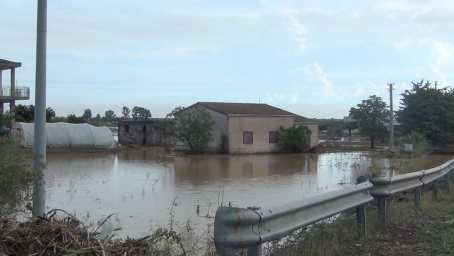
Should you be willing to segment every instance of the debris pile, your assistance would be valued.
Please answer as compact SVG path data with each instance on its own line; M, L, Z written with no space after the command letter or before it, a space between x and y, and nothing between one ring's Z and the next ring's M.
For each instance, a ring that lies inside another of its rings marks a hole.
M0 256L13 255L65 255L69 256L84 255L119 255L123 256L128 255L148 255L150 250L148 241L148 237L137 239L125 238L127 239L113 239L113 235L109 235L103 239L99 236L102 225L106 223L111 216L109 216L91 231L78 219L65 211L56 209L48 212L44 217L33 218L23 222L19 222L8 218L0 217ZM64 217L57 216L58 211L63 212L68 216Z

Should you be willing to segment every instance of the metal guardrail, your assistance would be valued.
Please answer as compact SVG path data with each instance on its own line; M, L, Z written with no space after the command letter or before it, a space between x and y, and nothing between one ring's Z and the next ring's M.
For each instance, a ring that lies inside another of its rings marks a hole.
M349 209L357 207L358 230L359 237L364 236L366 231L365 212L365 205L376 198L378 202L378 215L380 223L385 223L386 217L386 198L391 195L408 190L414 189L414 203L419 206L421 198L421 187L433 181L433 193L437 194L438 182L444 176L445 189L449 190L449 184L454 181L454 159L436 168L390 177L372 175L368 177L362 176L358 179L358 184L353 186L333 191L279 206L264 208L247 208L249 209L226 207L219 207L216 213L214 227L214 240L217 252L222 255L231 255L248 249L248 255L261 255L261 244L267 242L280 239L304 227Z
M214 225L214 238L217 251L223 255L231 255L249 248L248 254L257 254L261 249L260 244L282 238L305 226L309 225L344 211L372 201L374 198L369 195L368 191L373 185L368 182L322 194L295 202L268 208L254 208L246 209L226 207L219 207L216 213Z

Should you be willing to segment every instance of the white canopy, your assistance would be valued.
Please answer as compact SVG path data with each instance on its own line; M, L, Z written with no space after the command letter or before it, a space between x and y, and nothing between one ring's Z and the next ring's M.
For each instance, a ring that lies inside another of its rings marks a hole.
M83 124L77 124L65 123L59 122L61 123L46 123L47 145L49 147L88 147L111 148L116 147L112 133L108 127L96 127L85 123ZM29 147L33 145L34 141L34 123L29 123L15 122L11 129L11 134L23 147Z

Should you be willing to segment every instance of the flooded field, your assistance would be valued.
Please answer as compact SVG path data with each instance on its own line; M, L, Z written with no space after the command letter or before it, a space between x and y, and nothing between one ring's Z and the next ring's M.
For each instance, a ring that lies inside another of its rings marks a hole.
M87 222L95 222L115 212L112 221L115 227L123 227L116 234L120 236L140 237L149 233L151 229L168 225L171 211L175 221L182 224L190 219L197 232L203 232L213 220L218 205L230 205L240 207L278 205L346 186L355 181L357 176L372 168L381 168L390 175L435 167L449 160L452 156L429 156L420 160L410 160L395 162L391 160L371 159L363 152L290 155L203 156L165 157L161 149L148 149L112 154L50 154L47 159L46 182L46 209L59 208L77 214L77 217ZM197 204L200 210L197 214Z

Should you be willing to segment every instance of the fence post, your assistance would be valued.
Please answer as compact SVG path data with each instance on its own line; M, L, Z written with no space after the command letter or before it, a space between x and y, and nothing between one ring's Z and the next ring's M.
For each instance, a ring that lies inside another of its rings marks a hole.
M417 187L416 189L415 187L414 194L414 202L415 206L419 206L421 202L421 187Z
M437 179L433 181L433 196L436 197L437 197L438 191L438 185L439 179Z
M366 235L366 207L365 205L361 205L356 208L357 217L358 229L358 240L361 240L365 239ZM368 181L368 177L364 176L361 176L357 178L357 184L363 183Z
M452 171L449 172L444 175L445 189L447 191L451 190L450 189L450 172Z
M262 248L261 244L258 244L254 246L248 248L247 253L248 256L262 256Z
M369 180L373 185L372 189L370 191L370 195L378 199L378 216L379 224L380 226L384 226L386 222L386 200L387 198L390 194L389 189L388 191L387 186L391 181L390 177L380 176L373 174L373 176L369 178Z

